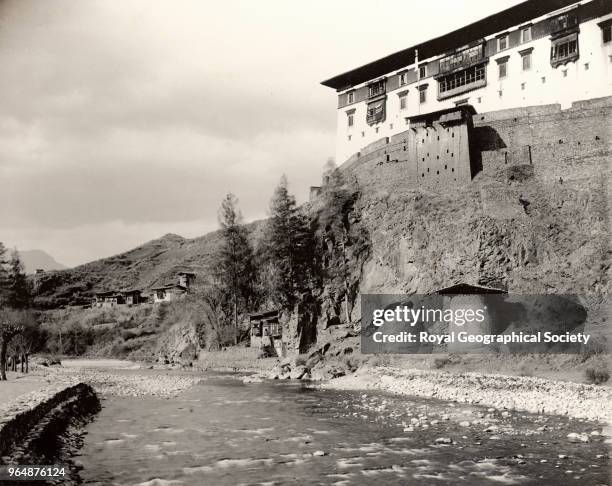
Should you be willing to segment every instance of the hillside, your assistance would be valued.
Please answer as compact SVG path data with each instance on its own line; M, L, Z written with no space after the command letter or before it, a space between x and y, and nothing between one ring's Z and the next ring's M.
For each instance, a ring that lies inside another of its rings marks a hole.
M169 234L146 243L127 252L78 266L71 269L46 273L35 277L36 306L49 308L88 302L94 293L108 290L147 289L157 284L163 284L174 279L178 270L188 269L196 273L197 277L195 283L196 288L203 285L210 279L210 269L215 252L219 243L219 232L213 232L198 238L187 239L177 235Z

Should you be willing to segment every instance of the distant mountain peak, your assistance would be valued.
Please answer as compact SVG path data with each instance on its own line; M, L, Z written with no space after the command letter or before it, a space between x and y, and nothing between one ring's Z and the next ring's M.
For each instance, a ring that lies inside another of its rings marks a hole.
M56 270L63 270L69 267L58 262L50 255L44 251L39 249L30 250L18 251L25 270L26 274L33 274L39 269L47 271Z
M159 238L159 240L168 240L179 241L183 241L186 239L185 238L177 234L172 233L168 233Z

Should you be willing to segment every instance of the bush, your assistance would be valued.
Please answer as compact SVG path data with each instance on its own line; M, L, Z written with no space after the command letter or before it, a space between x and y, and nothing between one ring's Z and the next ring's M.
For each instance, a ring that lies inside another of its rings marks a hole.
M452 362L450 358L446 357L436 357L433 362L433 367L436 369L441 369L448 365Z
M609 373L605 365L602 364L595 367L590 367L585 369L585 375L587 383L594 384L598 385L607 382L609 379Z
M519 367L518 372L519 376L524 377L530 377L534 376L534 370L533 366L525 362L522 362Z

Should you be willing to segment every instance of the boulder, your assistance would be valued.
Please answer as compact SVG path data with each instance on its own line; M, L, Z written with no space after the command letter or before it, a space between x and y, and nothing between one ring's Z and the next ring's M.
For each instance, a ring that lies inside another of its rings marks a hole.
M589 437L586 433L580 434L574 432L567 434L567 438L569 442L576 443L588 443L589 441Z
M302 379L304 375L308 373L309 369L305 366L297 366L290 371L290 378L293 379Z

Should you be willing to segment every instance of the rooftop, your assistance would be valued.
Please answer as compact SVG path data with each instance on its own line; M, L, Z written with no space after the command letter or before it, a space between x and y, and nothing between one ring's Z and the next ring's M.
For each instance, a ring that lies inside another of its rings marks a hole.
M410 47L354 69L335 76L320 83L323 85L340 91L401 69L415 63L415 50L418 50L419 59L426 59L443 54L449 51L475 41L524 23L553 11L564 8L579 2L579 0L528 0L444 35Z

